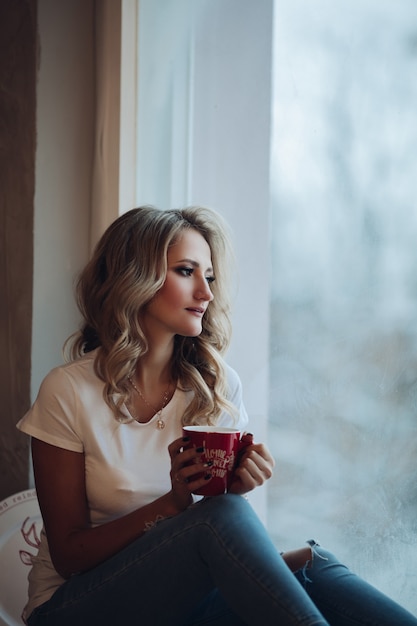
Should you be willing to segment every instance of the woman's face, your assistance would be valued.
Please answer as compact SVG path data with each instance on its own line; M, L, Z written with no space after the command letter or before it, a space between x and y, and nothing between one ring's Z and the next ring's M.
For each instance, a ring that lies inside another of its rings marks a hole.
M214 279L210 247L199 231L188 229L183 231L179 239L168 249L167 258L167 274L164 284L147 306L142 321L147 334L155 339L176 335L189 336L198 336L202 330L202 319L209 303L214 298L209 285Z

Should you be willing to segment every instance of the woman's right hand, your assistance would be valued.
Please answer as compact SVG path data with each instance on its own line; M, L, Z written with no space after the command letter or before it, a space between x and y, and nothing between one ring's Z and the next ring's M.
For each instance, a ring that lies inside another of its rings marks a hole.
M193 502L192 493L206 484L211 478L210 467L210 463L205 463L202 457L203 449L194 446L189 448L185 447L189 440L188 438L179 438L170 444L168 448L171 460L171 466L170 475L172 488L171 493L174 501L174 505L180 510L184 510Z

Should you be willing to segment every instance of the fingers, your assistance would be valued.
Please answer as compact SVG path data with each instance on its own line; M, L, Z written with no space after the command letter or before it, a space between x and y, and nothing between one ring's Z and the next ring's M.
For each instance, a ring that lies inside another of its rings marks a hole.
M244 452L242 456L241 464L245 462L248 459L257 465L261 470L266 472L266 478L270 478L272 474L273 467L275 466L275 461L267 448L264 444L255 444L248 447Z
M184 448L187 444L189 440L189 438L179 438L175 440L168 446L168 451L172 461L180 452L182 452Z
M182 466L186 464L198 463L202 460L202 456L204 451L203 448L197 448L193 446L188 447L189 443L189 438L182 438L176 440L167 447L170 455L172 468L178 470Z
M270 468L261 469L252 459L247 459L243 465L239 466L235 472L235 475L239 477L242 483L247 486L247 488L251 490L258 486L260 486L266 482L272 475Z
M198 471L198 473L195 473L195 469L190 470L194 473L188 476L187 473L189 472L185 470L181 470L173 476L173 489L179 489L182 487L186 489L186 491L192 493L196 491L206 484L207 482L211 480L212 476L207 469L206 464L204 464L201 469L204 471Z
M239 464L234 473L239 485L234 486L240 491L249 491L262 484L267 480L271 478L273 474L273 469L275 462L268 450L263 444L255 444L248 447L243 454Z
M213 465L211 461L206 462L204 458L204 449L192 447L187 448L188 438L175 440L168 448L171 458L171 478L172 488L177 491L182 490L191 493L208 482L211 478L210 467Z

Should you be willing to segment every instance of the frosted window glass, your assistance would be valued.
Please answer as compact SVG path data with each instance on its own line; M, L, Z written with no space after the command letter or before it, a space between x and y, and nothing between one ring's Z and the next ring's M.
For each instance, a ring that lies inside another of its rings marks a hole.
M412 611L417 612L417 217L416 194L417 168L417 2L413 0L384 1L378 0L278 0L275 6L275 28L272 173L273 241L271 312L270 443L278 463L269 493L269 526L278 545L285 550L312 536L320 541L358 572Z

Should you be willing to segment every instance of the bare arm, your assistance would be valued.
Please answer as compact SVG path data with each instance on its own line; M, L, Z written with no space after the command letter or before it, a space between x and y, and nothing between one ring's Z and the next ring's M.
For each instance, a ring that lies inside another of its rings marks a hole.
M84 454L65 450L32 438L32 451L37 494L48 540L52 560L55 568L64 578L68 578L73 574L92 568L118 552L145 532L146 524L155 520L158 516L167 517L176 515L188 507L192 500L191 491L205 483L204 478L185 482L188 477L207 471L195 449L183 451L183 441L179 438L168 447L171 458L171 490L153 502L111 522L92 528L90 526L86 492Z

